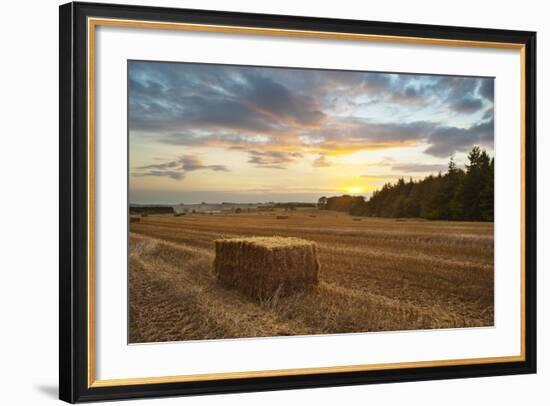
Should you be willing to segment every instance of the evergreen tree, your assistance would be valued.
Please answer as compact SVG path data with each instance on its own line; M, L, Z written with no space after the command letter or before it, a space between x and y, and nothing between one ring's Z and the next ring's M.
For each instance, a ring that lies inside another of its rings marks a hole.
M488 170L485 176L485 183L484 188L481 192L480 200L481 220L488 221L493 221L494 215L494 158L491 158L489 165Z

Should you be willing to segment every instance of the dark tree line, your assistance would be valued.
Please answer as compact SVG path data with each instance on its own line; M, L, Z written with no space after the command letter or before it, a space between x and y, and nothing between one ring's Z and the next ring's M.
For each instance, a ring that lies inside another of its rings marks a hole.
M345 211L355 216L391 217L396 218L405 217L412 218L416 217L437 220L494 221L494 158L490 158L486 151L475 146L468 156L468 162L463 169L458 168L451 157L446 173L440 173L436 176L431 175L419 181L399 179L395 184L385 184L381 190L374 192L371 198L367 201L361 196L351 196L347 195L329 198L323 197L319 199L319 207L323 209Z
M171 206L159 206L153 205L149 206L141 205L137 206L131 205L129 210L131 214L173 214L175 209Z

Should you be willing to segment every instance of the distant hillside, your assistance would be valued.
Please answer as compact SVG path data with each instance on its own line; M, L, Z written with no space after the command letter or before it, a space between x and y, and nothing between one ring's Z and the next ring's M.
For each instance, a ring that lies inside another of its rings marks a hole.
M232 212L237 210L240 211L258 211L280 209L292 210L297 208L316 207L316 203L294 202L283 202L245 203L230 202L212 203L203 202L196 204L186 204L182 203L174 206L175 212L196 212L201 213Z
M190 212L205 213L228 212L232 212L236 210L248 211L251 210L258 210L261 208L271 207L271 204L265 203L237 203L233 202L211 203L204 202L200 203L185 204L183 203L175 205L174 208L176 212Z

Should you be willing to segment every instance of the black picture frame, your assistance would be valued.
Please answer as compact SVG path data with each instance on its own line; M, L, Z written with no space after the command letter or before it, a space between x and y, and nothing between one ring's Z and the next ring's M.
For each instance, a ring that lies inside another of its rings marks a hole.
M59 107L60 141L59 181L60 189L59 315L60 319L59 336L59 398L68 402L76 402L168 396L229 393L412 381L536 373L536 36L536 32L381 22L271 15L151 7L85 3L68 3L60 7L60 32L59 36L60 64L60 103ZM522 361L407 368L353 372L343 372L185 382L157 383L94 387L89 385L88 372L88 281L86 277L88 262L88 240L87 137L88 114L87 105L87 21L89 17L266 28L420 38L520 44L525 51L524 110L525 185L524 208L525 247L524 316L525 357Z

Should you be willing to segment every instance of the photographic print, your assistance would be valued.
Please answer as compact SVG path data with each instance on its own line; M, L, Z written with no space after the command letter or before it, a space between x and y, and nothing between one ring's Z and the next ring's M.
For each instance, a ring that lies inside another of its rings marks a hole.
M130 60L128 66L129 192L129 343L479 327L494 325L493 211L494 203L494 78L397 73L161 62Z

